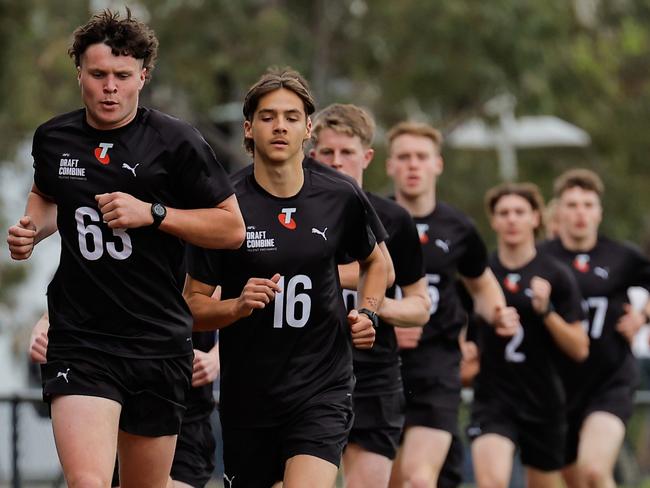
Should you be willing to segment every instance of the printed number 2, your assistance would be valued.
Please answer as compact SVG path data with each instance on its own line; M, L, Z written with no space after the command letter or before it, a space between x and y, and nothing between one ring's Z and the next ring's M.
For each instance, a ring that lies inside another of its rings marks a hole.
M274 315L273 328L283 328L283 319L285 315L285 292L286 294L286 322L290 327L299 328L304 327L309 319L311 308L311 297L306 293L296 293L296 289L299 284L306 290L312 290L312 281L307 275L296 275L289 280L285 290L285 276L280 277L278 284L283 291L276 294L274 302ZM296 306L299 302L302 306L301 317L296 317Z
M525 354L516 350L520 346L523 341L524 337L524 330L521 325L514 336L510 340L506 346L505 351L505 359L507 362L520 363L524 362L526 358Z
M583 307L588 315L591 310L594 310L593 317L591 322L590 337L594 339L600 338L602 334L607 310L608 308L608 297L589 297L583 301ZM584 323L586 331L588 328L589 322L587 319Z
M85 217L89 217L90 222L101 222L100 216L95 209L88 207L79 207L75 213L75 218L77 223L78 239L80 250L83 257L88 260L93 261L100 259L104 252L103 239L103 235L100 227L92 223L85 225ZM121 241L121 250L118 250L114 242L106 242L106 250L111 257L117 260L123 260L128 258L132 252L132 246L130 237L124 229L112 229L113 235ZM92 244L90 247L88 236L92 236Z

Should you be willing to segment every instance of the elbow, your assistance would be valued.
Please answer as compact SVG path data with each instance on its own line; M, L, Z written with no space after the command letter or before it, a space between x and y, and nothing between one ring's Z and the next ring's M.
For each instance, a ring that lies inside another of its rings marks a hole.
M572 355L572 359L577 362L584 362L588 358L589 354L589 340L586 336L575 349Z
M387 290L391 288L394 285L396 276L395 277L395 272L393 267L392 266L388 267L387 265L387 281L386 288Z
M225 248L233 250L238 249L241 247L245 239L245 225L243 219L240 218L236 226L232 229L230 237Z

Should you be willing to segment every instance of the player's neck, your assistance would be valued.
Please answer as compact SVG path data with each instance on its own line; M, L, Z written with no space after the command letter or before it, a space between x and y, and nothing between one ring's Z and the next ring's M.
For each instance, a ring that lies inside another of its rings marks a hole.
M407 210L412 217L425 217L431 214L435 210L436 204L436 196L435 187L432 191L412 197L398 191L396 192L395 196L397 203Z
M254 162L254 176L257 183L271 195L282 198L292 197L300 191L304 182L304 174L302 166L303 154L299 152L296 157L293 157L282 162L272 162L260 157L256 152Z
M499 260L504 267L511 269L518 269L523 267L533 260L537 253L534 241L524 243L512 246L499 241L498 244L498 254Z
M595 247L597 243L598 235L596 234L587 236L583 238L577 238L564 234L560 231L559 237L563 247L569 251L580 252L586 252L590 251Z

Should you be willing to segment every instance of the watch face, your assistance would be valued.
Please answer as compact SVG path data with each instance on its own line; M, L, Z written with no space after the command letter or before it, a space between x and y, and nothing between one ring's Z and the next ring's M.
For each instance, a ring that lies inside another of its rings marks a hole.
M162 217L165 215L165 211L164 207L160 204L155 204L152 209L156 216Z

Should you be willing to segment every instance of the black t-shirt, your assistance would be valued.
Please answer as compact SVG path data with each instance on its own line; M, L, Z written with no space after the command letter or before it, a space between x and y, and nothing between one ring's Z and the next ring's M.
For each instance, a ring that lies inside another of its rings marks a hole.
M215 405L213 390L213 381L203 386L191 387L186 397L186 411L183 418L183 423L196 421L204 418L210 415ZM208 332L193 332L192 336L193 348L205 352L209 352L215 345L216 334L213 330Z
M287 420L296 409L311 401L318 401L318 395L333 388L352 388L352 357L350 332L340 288L337 264L344 254L357 259L367 259L376 244L369 227L363 203L353 187L316 169L304 168L304 186L295 196L287 198L274 197L257 184L252 174L240 174L234 182L238 199L247 227L246 241L237 251L209 251L191 247L188 269L191 276L204 283L222 286L222 299L238 298L249 277L271 278L276 272L282 275L280 286L282 290L268 306L220 331L221 379L220 411L223 419L234 427L256 427L277 425Z
M402 371L405 376L424 379L441 375L448 375L450 371L457 370L460 359L458 340L459 333L466 321L466 315L460 302L456 288L457 277L458 273L469 278L477 278L487 269L487 250L472 221L457 209L443 202L438 202L433 212L428 216L414 218L422 246L429 293L432 302L430 320L425 326L418 348L401 351L403 364Z
M172 208L186 209L214 207L234 192L229 180L210 147L196 130L184 122L154 110L139 108L135 119L125 126L114 130L96 130L86 123L84 109L56 117L38 128L33 142L34 180L38 189L53 198L57 206L57 221L62 247L59 267L47 290L50 319L49 349L76 346L94 348L125 357L172 357L191 353L192 318L181 294L182 284L176 277L183 261L184 243L178 238L149 226L135 229L110 230L103 220L94 195L110 192L125 192L145 202L160 202Z
M388 233L386 245L392 259L395 270L395 284L386 292L386 296L394 298L397 286L406 286L414 284L424 276L422 250L415 225L409 213L394 201L366 192L369 201L377 213ZM399 356L395 334L393 326L380 320L373 347L369 350L354 349L354 371L357 381L355 389L355 396L372 395L400 391L402 387ZM347 310L357 309L357 293L353 290L342 290Z
M637 373L634 361L630 361L632 355L629 343L616 329L617 322L624 313L623 304L628 303L627 289L632 286L640 286L650 289L650 261L631 245L616 242L603 236L599 236L595 247L587 252L575 252L565 249L559 239L545 242L540 245L540 249L552 255L570 267L578 283L584 300L583 307L589 316L588 326L590 342L590 351L588 359L576 368L570 366L564 374L567 392L571 398L599 387L601 383L616 372L622 367L627 368L631 384L635 384Z
M369 201L366 195L353 178L318 161L309 157L305 157L302 163L304 168L311 169L328 176L341 179L349 183L353 188L363 202L370 228L374 235L377 243L385 242L388 238L388 234L375 210ZM232 178L235 179L245 175L249 175L253 173L254 165L251 164L232 174ZM354 261L348 257L340 261L345 263Z
M569 324L583 319L581 298L577 283L568 268L550 256L539 253L526 265L517 269L508 269L500 261L496 253L490 257L490 266L503 290L508 306L516 307L522 326L514 336L505 338L497 335L492 327L479 327L478 332L481 336L481 365L480 372L475 381L475 397L477 402L491 401L492 397L504 402L522 415L535 419L561 417L565 411L565 394L557 362L559 356L564 355L554 341L542 317L532 308L530 283L533 277L537 276L548 281L552 287L550 301L556 312Z

